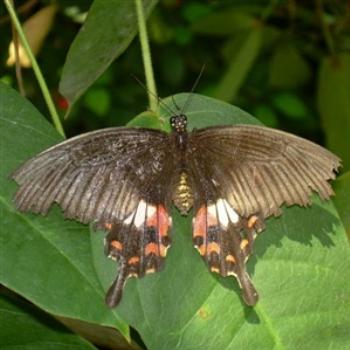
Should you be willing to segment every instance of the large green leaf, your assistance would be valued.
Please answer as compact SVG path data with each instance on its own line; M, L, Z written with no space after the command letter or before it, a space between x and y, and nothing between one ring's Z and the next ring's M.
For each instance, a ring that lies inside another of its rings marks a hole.
M319 75L318 98L318 104L324 127L324 131L326 136L326 141L329 148L342 158L343 164L345 170L350 170L350 93L350 54L341 54L338 56L326 57L322 62Z
M70 47L64 67L60 84L60 92L72 103L81 96L84 92L105 70L110 65L112 61L123 53L137 33L137 23L135 5L134 0L94 0L89 12L88 16L82 28ZM143 0L145 11L148 16L158 0Z
M15 183L9 180L9 174L25 160L49 146L63 140L52 127L33 107L29 102L19 96L15 91L0 83L0 152L1 156L0 179L0 283L22 295L43 309L54 314L79 319L90 322L117 327L128 338L128 327L121 319L115 310L111 311L106 308L104 302L104 292L96 275L92 261L88 228L74 221L63 220L60 211L57 207L46 217L31 215L24 215L16 211L13 206L12 197L16 187Z
M97 349L86 341L69 331L58 322L43 312L22 300L3 293L0 293L0 348L3 350L20 349L33 350L58 350L67 349L82 350Z
M0 281L51 312L107 324L117 322L117 314L138 330L149 349L272 349L295 349L299 348L316 349L345 349L348 345L350 280L343 273L349 269L349 249L343 227L331 202L321 203L316 199L313 207L308 209L296 207L285 209L283 217L268 220L267 229L257 238L255 254L248 262L248 269L262 298L254 309L243 305L236 281L232 278L222 278L209 273L191 242L191 217L183 218L174 210L173 244L169 252L165 269L161 272L138 280L130 279L126 286L123 300L114 312L109 312L103 304L103 296L94 291L106 289L116 272L114 264L102 255L103 233L92 234L91 245L86 226L70 221L64 221L57 208L46 217L16 214L10 202L16 186L4 178L25 159L58 140L52 128L40 118L30 105L12 92L3 88L0 96L6 95L1 112L1 150L8 150L1 171L3 182L1 187L2 229L0 233L0 266L4 267L0 273ZM191 128L217 124L256 123L254 119L234 106L198 95L192 95L187 113ZM177 105L183 106L189 94L175 95ZM172 99L164 101L172 108Z

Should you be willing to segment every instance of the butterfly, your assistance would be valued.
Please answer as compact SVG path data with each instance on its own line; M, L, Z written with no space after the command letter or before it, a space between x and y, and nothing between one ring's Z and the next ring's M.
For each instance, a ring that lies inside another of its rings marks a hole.
M247 272L246 263L252 253L255 238L264 228L265 220L271 216L280 216L283 204L306 206L311 204L310 196L314 191L323 199L329 199L333 192L328 180L334 179L341 162L338 157L315 143L285 132L261 126L240 124L233 126L215 126L187 131L187 116L179 112L170 118L171 133L153 129L141 128L116 127L99 130L74 137L50 148L27 161L13 173L12 177L20 186L13 200L20 211L29 211L46 215L53 203L58 203L67 218L94 224L95 228L104 230L108 233L105 239L105 254L118 262L118 275L106 294L106 302L109 307L115 307L121 300L124 286L128 278L144 276L161 270L171 243L172 220L170 210L173 203L183 216L193 212L192 229L193 244L211 271L224 276L233 276L238 280L244 302L252 307L258 300L258 294Z

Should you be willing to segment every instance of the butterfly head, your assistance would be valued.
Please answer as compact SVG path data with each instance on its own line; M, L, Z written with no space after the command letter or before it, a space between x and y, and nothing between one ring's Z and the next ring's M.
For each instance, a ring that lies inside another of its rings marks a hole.
M177 133L184 133L186 130L187 122L187 118L184 114L181 114L173 116L170 119L170 123L173 130L174 131Z

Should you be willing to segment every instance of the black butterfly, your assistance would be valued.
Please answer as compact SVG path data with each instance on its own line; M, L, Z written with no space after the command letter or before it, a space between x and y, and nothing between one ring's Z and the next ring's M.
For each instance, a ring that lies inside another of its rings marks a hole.
M105 244L105 251L108 256L118 261L118 276L108 291L106 299L108 306L113 307L120 302L125 281L132 276L140 277L160 270L171 242L170 233L172 222L169 212L172 203L186 216L193 207L193 243L211 270L224 276L235 275L242 290L243 298L248 305L256 305L258 295L246 271L246 262L252 250L255 237L264 227L264 221L267 217L280 215L282 204L306 206L310 204L310 196L314 190L325 200L334 194L328 180L335 178L335 172L340 165L340 159L325 149L309 141L287 133L261 126L245 125L208 127L190 132L186 131L187 118L183 113L170 118L172 130L170 134L157 130L141 128L112 128L100 130L75 137L50 148L24 163L12 176L20 186L14 200L19 210L46 214L55 201L60 205L66 217L78 220L83 223L95 222L96 228L108 231Z

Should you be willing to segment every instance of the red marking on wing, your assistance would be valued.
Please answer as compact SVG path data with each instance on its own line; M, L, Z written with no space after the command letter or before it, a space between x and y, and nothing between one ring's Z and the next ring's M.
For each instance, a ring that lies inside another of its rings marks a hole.
M109 232L112 228L112 224L110 223L105 223L104 226Z
M159 249L157 244L152 242L153 243L148 243L145 247L145 254L146 256L152 254L159 255Z
M170 218L166 210L163 205L158 205L156 210L154 214L150 217L147 218L147 224L145 224L149 227L152 226L158 228L158 232L161 238L162 237L167 236L168 231L170 226Z
M207 221L207 210L206 206L202 206L197 212L197 213L194 220L193 229L193 237L199 236L203 238L206 236L207 224L206 219Z
M123 248L123 247L122 243L116 240L112 240L110 243L110 245L114 248L118 250L122 250Z
M170 221L169 216L165 208L161 205L159 206L158 207L159 225L159 233L161 237L166 236L170 226Z

